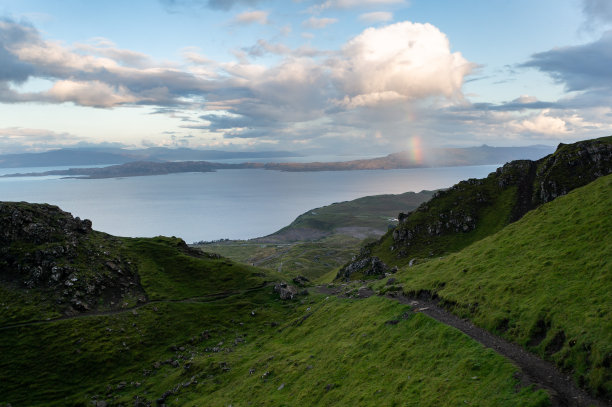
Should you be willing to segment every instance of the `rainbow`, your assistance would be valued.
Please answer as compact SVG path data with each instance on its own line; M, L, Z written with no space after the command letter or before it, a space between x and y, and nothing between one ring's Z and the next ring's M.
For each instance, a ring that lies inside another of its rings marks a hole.
M413 136L410 140L410 157L414 163L419 165L423 163L423 149L421 144L421 140L419 136Z

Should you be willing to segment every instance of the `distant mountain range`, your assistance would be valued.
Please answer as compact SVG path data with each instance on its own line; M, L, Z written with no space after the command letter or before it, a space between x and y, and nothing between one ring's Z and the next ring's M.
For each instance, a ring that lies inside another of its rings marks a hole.
M231 159L253 159L287 157L296 157L301 155L293 152L283 151L235 152L215 150L198 150L186 148L172 148L155 147L145 149L131 150L120 148L75 148L54 150L38 153L5 154L0 156L0 168L38 167L84 165L124 164L129 162L142 161L160 162L189 160L193 161Z
M417 153L410 150L390 154L385 157L338 162L285 163L272 163L266 164L265 168L286 171L319 171L342 170L391 169L429 167L458 166L499 164L518 159L538 159L555 151L554 147L540 145L521 147L492 147L483 145L478 147L456 148L440 148L426 149Z
M294 153L283 152L233 153L218 151L204 151L185 149L154 149L140 150L146 152L149 158L145 160L133 160L143 155L127 155L128 150L124 150L126 155L119 156L128 162L100 168L71 168L67 170L11 174L4 176L33 176L62 175L71 177L104 178L157 175L188 172L209 172L221 169L261 169L293 172L396 169L430 167L499 164L508 161L520 159L538 159L554 151L554 147L544 146L512 147L492 147L485 145L479 147L430 149L421 154L417 155L410 151L405 151L378 158L336 162L282 163L258 163L246 162L238 164L217 163L194 159L194 157L214 156L218 158L241 158L235 154L243 154L246 158L264 158L296 156ZM82 162L72 164L52 164L47 160L45 166L56 165L87 165ZM21 161L23 166L42 166L31 161L26 165ZM61 157L61 153L68 150L58 150L57 157ZM111 157L107 156L99 156L100 160ZM72 151L72 159L77 158ZM252 156L259 153L258 157Z

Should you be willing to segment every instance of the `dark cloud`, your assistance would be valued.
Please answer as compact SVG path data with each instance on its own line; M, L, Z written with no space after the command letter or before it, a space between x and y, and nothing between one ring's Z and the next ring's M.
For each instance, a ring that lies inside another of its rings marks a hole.
M498 111L514 111L533 110L537 110L557 107L559 103L550 102L538 101L522 103L517 101L508 102L500 104L484 103L476 103L470 106L469 109L483 110ZM466 108L456 108L456 110L461 110Z
M552 76L557 81L565 84L567 91L581 91L600 88L612 90L612 44L612 30L604 33L599 40L583 45L563 47L532 55L531 59L520 66L525 67L533 67Z
M34 67L30 64L20 61L19 58L9 51L9 47L13 44L27 40L30 36L30 32L31 28L25 25L18 25L12 20L0 18L0 81L6 81L18 83L24 83L34 72Z
M232 116L224 115L207 114L199 117L203 120L211 122L207 127L211 131L223 130L227 130L237 128L247 128L253 126L253 121L247 117L243 116Z
M251 129L248 129L243 131L232 131L224 133L224 138L241 138L245 139L258 138L270 138L271 134L267 131Z
M589 22L602 23L612 23L612 1L608 0L583 0L583 11Z

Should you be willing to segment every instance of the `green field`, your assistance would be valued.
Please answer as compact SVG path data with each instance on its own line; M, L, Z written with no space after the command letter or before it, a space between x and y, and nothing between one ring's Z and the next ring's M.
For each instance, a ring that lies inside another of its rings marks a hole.
M226 242L222 244L205 245L201 248L229 258L235 261L254 265L281 273L289 277L301 275L306 277L313 281L345 264L358 251L360 246L371 239L362 239L340 234L334 234L315 241L271 244L244 242Z
M387 299L348 300L312 295L304 302L283 303L264 289L244 295L239 295L208 303L160 303L115 316L89 317L4 331L0 343L4 355L11 354L10 363L2 363L3 401L18 405L85 405L94 400L104 400L119 405L131 405L136 400L156 402L167 390L172 392L164 401L169 406L198 405L222 406L265 405L402 405L429 406L462 404L508 406L548 406L547 394L528 388L517 389L516 368L503 358L456 331L419 314L412 314L408 307ZM398 318L402 321L394 326L384 323Z

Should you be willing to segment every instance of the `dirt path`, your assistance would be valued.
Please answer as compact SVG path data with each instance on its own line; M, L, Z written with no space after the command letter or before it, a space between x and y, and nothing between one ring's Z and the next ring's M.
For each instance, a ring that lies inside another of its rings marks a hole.
M66 320L102 316L110 316L129 312L133 312L145 306L163 303L201 303L210 302L226 298L231 296L238 295L258 290L270 285L268 282L262 285L241 291L230 291L211 294L204 296L181 299L171 299L149 300L133 307L106 311L98 311L74 315L64 316L57 318L41 320L37 320L20 323L6 325L0 327L0 331L17 328L51 323Z
M426 298L410 298L400 294L385 296L388 298L410 306L414 312L420 312L446 325L454 327L488 348L507 358L521 370L520 381L527 385L532 384L547 391L551 397L552 406L567 407L609 406L609 403L596 399L575 385L571 377L561 372L552 364L527 351L520 346L503 339L480 327L476 326L469 321L460 318L440 307L436 301ZM330 295L343 295L339 289L320 286L316 289L322 293ZM359 298L367 298L375 294L372 290L363 288L358 291Z

